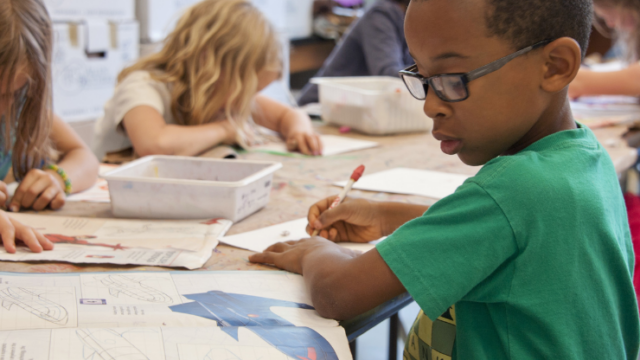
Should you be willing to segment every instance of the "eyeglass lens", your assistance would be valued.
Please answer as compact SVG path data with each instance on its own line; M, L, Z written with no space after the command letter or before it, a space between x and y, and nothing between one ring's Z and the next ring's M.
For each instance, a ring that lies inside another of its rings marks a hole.
M438 97L446 101L455 101L467 98L467 88L461 76L457 75L445 75L432 78L430 81L430 86L432 86ZM420 100L424 100L426 97L426 90L422 80L408 75L403 75L402 77L408 89L414 97Z

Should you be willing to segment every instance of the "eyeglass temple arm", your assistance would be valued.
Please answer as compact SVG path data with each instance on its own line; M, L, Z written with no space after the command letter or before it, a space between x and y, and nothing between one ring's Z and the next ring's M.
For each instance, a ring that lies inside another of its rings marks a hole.
M497 60L491 63L481 67L468 73L467 74L467 81L471 81L488 74L497 71L505 65L510 61L518 57L539 47L546 45L552 41L550 40L545 40L528 47L522 49L514 53Z

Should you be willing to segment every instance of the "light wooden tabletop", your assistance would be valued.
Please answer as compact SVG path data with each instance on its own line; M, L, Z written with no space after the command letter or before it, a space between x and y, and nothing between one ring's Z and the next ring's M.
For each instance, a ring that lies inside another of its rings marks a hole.
M439 143L429 134L418 134L377 137L371 137L352 133L345 136L379 142L381 147L340 155L320 158L298 157L286 157L263 153L248 153L240 155L242 159L281 161L284 167L274 175L270 202L265 208L234 225L228 233L229 235L248 231L305 217L309 206L322 198L339 193L339 188L332 186L333 182L347 179L355 167L364 163L369 174L397 167L403 167L441 171L470 175L475 174L480 168L465 165L455 156L449 156L442 153L439 148ZM173 269L142 266L124 266L84 265L50 262L33 263L11 262L0 262L0 271L42 273L146 270L151 271L177 270ZM627 127L612 127L594 131L611 156L618 172L622 173L636 162L636 150L628 147L621 137ZM200 271L223 270L275 270L271 267L251 264L246 260L252 252L233 248L222 244L217 247L209 260ZM62 211L50 211L45 213L55 216L112 217L109 204L89 203L67 203ZM353 190L350 195L369 199L431 205L436 200L419 196L411 196L359 191ZM337 129L329 126L318 126L318 131L324 134L338 134Z

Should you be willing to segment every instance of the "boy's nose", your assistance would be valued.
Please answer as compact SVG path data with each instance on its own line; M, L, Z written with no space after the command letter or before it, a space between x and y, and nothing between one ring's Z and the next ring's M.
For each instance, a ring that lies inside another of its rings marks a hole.
M423 108L426 115L432 119L441 118L448 118L451 114L451 109L450 105L442 100L431 89L427 93Z

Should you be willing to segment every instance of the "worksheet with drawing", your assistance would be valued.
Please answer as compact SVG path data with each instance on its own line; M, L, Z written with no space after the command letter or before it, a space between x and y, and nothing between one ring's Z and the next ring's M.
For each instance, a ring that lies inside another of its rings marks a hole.
M313 309L301 276L283 272L192 272L138 272L63 274L22 274L0 273L0 357L22 359L70 360L105 359L137 360L144 359L172 360L215 359L351 359L346 334L336 321L322 318Z
M39 231L56 245L53 250L34 253L24 246L18 247L16 254L10 254L0 248L0 261L59 261L75 263L103 263L148 265L172 267L185 267L191 269L199 268L209 259L218 242L218 237L223 236L233 223L227 220L217 219L206 221L180 221L128 220L66 217L11 213L9 216Z

